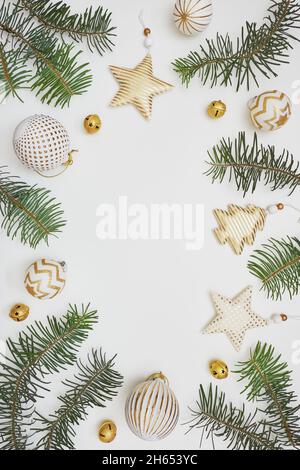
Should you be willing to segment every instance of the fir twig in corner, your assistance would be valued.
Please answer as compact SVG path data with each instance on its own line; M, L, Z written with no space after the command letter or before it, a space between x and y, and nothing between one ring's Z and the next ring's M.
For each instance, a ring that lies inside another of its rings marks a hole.
M216 40L206 40L206 46L201 46L199 51L190 52L187 57L178 59L173 63L174 69L179 75L183 84L188 86L193 77L197 75L203 84L209 83L213 87L218 85L235 86L238 91L245 84L248 90L253 82L258 86L258 74L269 78L277 76L276 69L282 64L288 62L289 52L292 48L292 41L298 39L292 32L300 27L300 6L298 0L271 0L271 5L268 10L268 14L263 25L258 27L256 23L247 23L242 28L240 37L233 41L228 34L224 35L217 34Z

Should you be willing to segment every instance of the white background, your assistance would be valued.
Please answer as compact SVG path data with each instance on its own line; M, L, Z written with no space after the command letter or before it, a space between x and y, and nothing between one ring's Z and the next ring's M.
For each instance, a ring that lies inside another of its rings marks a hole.
M249 284L254 286L253 309L267 319L274 312L299 313L299 299L271 302L260 289L259 281L248 273L246 265L252 249L247 247L242 256L235 256L228 246L220 246L211 232L216 224L211 211L215 208L224 208L229 203L253 203L262 207L288 199L286 191L273 193L261 185L254 195L248 194L244 200L231 183L213 184L203 174L206 168L207 151L223 136L235 137L239 130L244 130L252 137L252 128L246 106L248 99L258 93L254 85L250 91L203 87L195 78L187 91L181 84L170 63L176 58L183 56L216 33L228 31L234 36L246 20L262 22L269 0L215 0L213 21L205 33L195 38L188 38L177 32L172 19L173 0L102 0L102 4L113 11L113 24L117 26L116 48L102 58L86 52L86 59L90 60L94 78L92 86L84 96L74 98L69 109L60 110L44 106L28 92L23 94L25 104L10 99L1 108L0 120L1 164L9 166L10 171L27 181L49 187L63 204L68 223L60 238L51 240L50 247L40 245L36 251L8 238L1 231L0 309L1 318L0 339L15 335L27 325L14 323L8 316L10 307L17 302L30 304L31 314L26 324L45 319L47 314L63 315L68 303L91 302L100 312L100 321L82 350L82 358L91 347L102 346L109 356L118 353L116 367L125 377L124 385L117 398L104 409L94 409L77 430L76 445L78 449L108 449L97 438L98 425L105 418L113 419L118 427L118 436L110 448L119 449L198 449L200 434L197 430L186 436L183 423L189 419L188 406L195 403L199 384L208 385L211 379L208 369L209 360L220 357L232 368L237 361L248 359L249 349L259 340L272 343L293 369L294 388L300 390L299 365L292 363L293 343L300 340L299 322L248 331L242 351L238 354L224 335L201 335L201 330L215 315L209 292L216 290L231 298ZM202 251L186 251L183 241L99 241L96 237L96 209L100 203L117 203L119 195L127 195L129 203L203 203L205 207L205 243ZM60 178L45 180L21 165L14 154L12 146L13 131L20 121L31 114L44 112L58 118L69 130L73 147L80 150L73 167ZM159 370L166 374L178 398L181 410L180 423L171 436L161 442L147 443L136 438L127 427L124 417L124 403L129 391L150 374ZM153 63L156 76L175 85L174 90L155 99L152 122L147 122L130 106L112 110L108 105L118 88L107 65L134 67L144 56L143 38L138 16L141 8L153 33ZM68 265L68 280L64 292L53 300L40 302L27 294L23 286L24 271L29 264L41 256L66 261ZM286 127L276 133L259 134L264 144L275 144L279 152L285 146L299 158L299 137L300 107L295 103L292 117ZM268 219L265 230L257 235L256 247L272 236L299 235L300 228L295 211L288 211ZM279 68L279 77L271 80L259 77L261 91L276 88L293 95L292 83L299 78L299 45L295 44L290 64ZM40 412L48 413L58 405L56 395L63 392L61 375L55 377L52 391L48 398L37 405ZM82 121L88 113L100 113L104 126L98 135L90 136L83 131ZM217 122L206 116L206 105L214 99L221 99L229 105L227 115ZM227 380L218 383L236 405L242 405L241 386L232 374ZM76 11L100 2L82 0L72 0L72 6ZM299 206L299 196L296 192L288 201ZM210 448L211 442L204 442L203 448Z

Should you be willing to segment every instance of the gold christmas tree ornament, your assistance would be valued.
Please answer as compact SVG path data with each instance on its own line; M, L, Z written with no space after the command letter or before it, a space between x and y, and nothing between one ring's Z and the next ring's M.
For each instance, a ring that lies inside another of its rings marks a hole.
M102 443L111 443L116 437L117 432L117 428L114 422L110 420L108 420L103 422L100 426L99 431L99 438Z
M29 315L30 311L29 307L27 305L20 303L15 305L11 308L9 316L15 321L20 322L26 320Z
M152 105L154 97L172 89L172 85L157 78L153 75L152 58L149 51L152 45L150 36L151 34L151 30L145 27L144 30L145 41L144 45L148 52L144 59L133 69L111 66L110 69L119 84L119 90L109 105L116 108L124 105L131 104L140 112L145 119L150 119L152 112Z
M231 204L229 205L227 210L215 209L214 214L219 225L214 231L217 238L221 244L230 244L236 254L240 255L243 251L245 244L252 245L254 244L255 238L258 230L263 230L265 225L266 217L267 213L265 209L250 205L243 207Z
M173 16L174 16L175 25L182 34L189 36L197 34L205 30L208 26L211 21L213 12L212 4L212 0L177 0L175 4Z
M277 90L270 90L272 91L267 91L255 97L249 101L248 105L250 112L251 119L255 127L262 130L269 131L277 130L286 124L290 117L292 112L292 104L290 98L284 93Z
M90 134L92 134L96 133L101 129L102 125L102 123L100 117L96 114L90 114L92 115L88 115L84 120L84 127L86 131Z
M24 284L27 291L30 294L34 297L41 300L50 299L54 298L57 295L62 292L66 282L66 264L67 263L49 259L40 259L31 264L28 268L25 274Z
M218 119L224 116L226 112L227 108L225 103L224 103L220 100L215 100L217 101L212 101L209 105L207 109L208 115L213 119Z
M212 376L217 379L224 379L228 377L229 372L228 367L226 363L220 360L214 360L209 363L209 368Z
M242 345L244 340L246 331L253 328L263 327L269 324L269 322L258 315L253 311L251 306L252 296L252 287L248 287L232 299L227 298L220 294L216 293L212 294L212 298L216 312L216 316L203 331L204 334L225 333L232 344L236 351L240 351Z

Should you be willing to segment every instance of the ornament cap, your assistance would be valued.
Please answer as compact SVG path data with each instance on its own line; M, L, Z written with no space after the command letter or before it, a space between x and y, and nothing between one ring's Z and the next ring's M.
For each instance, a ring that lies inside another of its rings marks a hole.
M147 379L147 381L155 380L159 379L165 382L165 383L169 383L167 377L161 372L156 372L158 373L154 373L150 375Z

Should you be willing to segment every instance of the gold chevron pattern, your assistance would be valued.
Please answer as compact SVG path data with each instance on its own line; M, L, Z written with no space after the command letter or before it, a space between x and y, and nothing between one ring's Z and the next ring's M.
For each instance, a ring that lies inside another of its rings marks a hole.
M152 65L152 58L150 54L147 54L143 60L134 69L122 68L114 66L110 66L110 70L118 82L120 87L118 92L109 105L115 107L131 104L136 107L141 114L147 119L151 118L153 97L170 90L173 86L153 76Z
M292 105L289 97L284 93L276 90L272 90L263 93L249 101L249 107L252 121L255 126L259 129L270 131L276 130L282 127L288 120L291 115L292 109Z
M174 393L169 386L164 380L158 378L154 380L149 379L137 386L129 396L126 402L125 410L125 414L128 425L132 432L141 439L148 441L153 441L162 439L168 436L173 430L178 422L179 412L179 405Z
M236 254L240 256L243 251L245 244L252 245L254 244L255 238L258 230L263 230L266 218L266 212L264 209L251 205L244 207L233 205L229 205L227 211L217 209L213 212L219 225L220 226L213 231L221 244L230 244Z
M31 264L26 272L24 281L25 287L29 294L41 300L48 299L52 299L62 291L65 285L66 280L65 273L63 268L64 264L53 260L41 259Z

